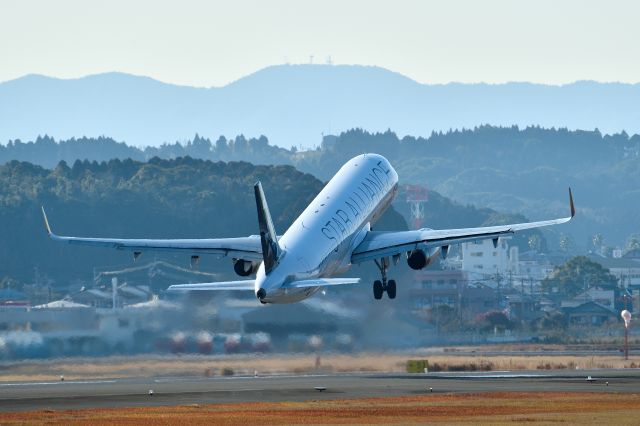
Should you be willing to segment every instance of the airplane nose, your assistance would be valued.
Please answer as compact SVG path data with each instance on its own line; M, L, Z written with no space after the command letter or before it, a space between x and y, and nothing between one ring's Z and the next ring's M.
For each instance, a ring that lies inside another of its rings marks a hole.
M264 288L260 288L256 293L257 298L261 301L266 297L266 291Z

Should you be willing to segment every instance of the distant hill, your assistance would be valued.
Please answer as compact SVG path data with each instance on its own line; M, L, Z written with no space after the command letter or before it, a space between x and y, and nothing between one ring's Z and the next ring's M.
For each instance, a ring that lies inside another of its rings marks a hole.
M31 140L46 133L60 139L84 136L96 137L107 135L136 146L154 146L183 139L197 133L210 136L222 134L255 136L266 135L275 144L282 147L298 146L307 148L320 143L322 134L337 133L355 127L375 132L391 128L400 135L428 136L432 131L475 127L482 124L557 127L573 129L598 129L605 133L619 132L640 133L640 84L581 82L559 86L524 83L494 84L457 84L435 85L421 84L399 74L378 67L314 65L282 65L266 68L220 88L195 88L162 83L149 78L117 73L109 73L68 80L31 75L0 84L0 142L18 139Z

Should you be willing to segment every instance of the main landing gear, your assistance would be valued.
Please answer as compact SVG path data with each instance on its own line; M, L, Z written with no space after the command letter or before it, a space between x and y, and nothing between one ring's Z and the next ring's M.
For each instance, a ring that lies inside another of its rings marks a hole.
M374 281L373 288L374 298L379 301L382 297L384 292L386 291L389 299L395 299L396 295L396 280L387 280L387 270L389 266L389 257L384 257L380 261L374 260L380 271L382 276L382 281L378 280Z

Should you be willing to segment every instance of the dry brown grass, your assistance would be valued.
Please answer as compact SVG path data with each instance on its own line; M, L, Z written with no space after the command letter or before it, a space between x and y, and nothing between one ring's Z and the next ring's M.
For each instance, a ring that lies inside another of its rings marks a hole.
M256 371L260 374L293 373L307 373L317 371L315 354L304 355L252 355L217 357L210 356L192 357L169 357L161 358L135 357L79 359L22 363L10 365L0 371L0 381L45 380L57 380L61 374L68 380L128 377L145 377L178 375L185 376L222 375L225 369L232 370L234 374L252 374ZM605 355L595 356L576 356L562 355L562 352L537 356L517 355L486 356L453 350L436 354L427 354L419 352L412 354L386 354L366 353L350 355L332 354L321 356L320 372L405 372L407 359L427 359L431 366L438 366L440 370L467 370L475 366L479 371L489 366L491 370L509 370L623 368L640 366L640 356L632 356L627 362L620 356Z
M625 361L622 356L602 355L593 356L553 355L540 355L536 356L526 355L475 356L471 355L439 355L422 357L428 360L430 365L439 365L442 370L464 369L459 367L475 365L477 370L485 370L487 366L492 370L528 370L551 369L588 369L611 368L636 368L640 363L640 357L635 356Z
M223 425L260 424L276 425L287 424L402 424L429 423L454 424L468 423L477 424L501 424L517 422L534 422L538 424L553 424L561 422L572 424L605 424L626 425L637 424L640 413L640 394L554 393L489 393L458 395L449 394L408 397L292 402L204 405L194 405L166 407L46 411L0 414L0 423L10 425L14 424L117 425L142 424L149 425L182 424L219 424Z

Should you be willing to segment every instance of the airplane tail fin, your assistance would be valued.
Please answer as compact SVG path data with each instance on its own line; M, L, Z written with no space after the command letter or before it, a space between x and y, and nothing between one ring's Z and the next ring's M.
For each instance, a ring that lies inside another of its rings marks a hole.
M258 181L254 186L258 217L259 227L261 240L262 252L266 274L270 273L272 269L276 266L281 252L272 220L261 183Z

